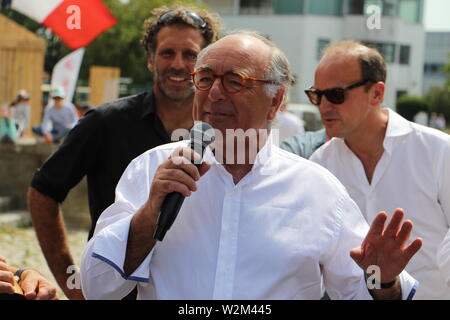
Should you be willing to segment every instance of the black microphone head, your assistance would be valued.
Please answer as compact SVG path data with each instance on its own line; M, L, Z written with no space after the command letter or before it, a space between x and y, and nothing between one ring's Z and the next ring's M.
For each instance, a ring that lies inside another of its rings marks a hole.
M215 140L215 132L213 128L208 123L204 122L196 122L192 128L190 132L190 136L191 144L194 148L193 149L197 151L197 149L201 148L203 154L203 150Z

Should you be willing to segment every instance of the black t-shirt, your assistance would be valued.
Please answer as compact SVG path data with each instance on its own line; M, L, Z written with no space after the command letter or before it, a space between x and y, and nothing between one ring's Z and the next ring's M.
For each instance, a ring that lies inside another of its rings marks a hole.
M103 211L114 202L116 185L129 163L136 157L148 150L159 145L171 142L168 134L155 112L154 99L151 93L144 93L127 97L103 105L89 111L69 133L57 151L48 158L41 168L36 171L32 180L31 186L60 203L64 201L70 189L77 185L83 177L87 175L89 205L92 223L88 238L92 237L96 222Z

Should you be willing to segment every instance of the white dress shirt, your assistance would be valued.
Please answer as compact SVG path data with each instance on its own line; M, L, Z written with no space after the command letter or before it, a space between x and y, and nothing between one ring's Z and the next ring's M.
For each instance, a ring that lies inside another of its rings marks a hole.
M310 159L322 165L333 173L344 185L352 198L358 205L368 222L372 222L377 212L382 210L391 215L396 208L403 208L405 212L405 217L413 222L412 238L423 237L423 247L412 259L406 268L409 273L420 282L420 287L417 292L415 299L450 299L450 289L439 272L436 260L437 249L449 229L450 215L450 136L437 130L425 127L408 121L393 111L389 109L389 118L385 138L383 144L384 152L375 169L371 185L368 181L362 163L352 151L348 148L343 139L334 138L317 150Z
M115 202L103 212L96 226L95 234L88 244L83 254L81 266L82 289L86 299L121 299L137 285L139 299L320 299L323 290L322 282L332 299L371 299L365 284L363 272L349 256L349 250L360 245L369 228L357 207L338 180L322 167L267 143L257 156L257 160L251 171L235 185L232 176L217 161L208 147L203 160L212 164L211 169L197 182L198 190L185 200L176 220L162 242L158 242L142 263L131 276L126 277L123 271L130 222L135 212L147 201L152 181L158 165L167 159L176 147L186 145L185 141L155 147L132 161L118 183ZM413 297L417 285L416 281L405 272L401 276L403 298Z

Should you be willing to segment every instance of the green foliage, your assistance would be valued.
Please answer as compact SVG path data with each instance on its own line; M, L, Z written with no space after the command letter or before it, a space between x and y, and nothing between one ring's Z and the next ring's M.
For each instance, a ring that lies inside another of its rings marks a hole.
M420 97L409 95L404 95L397 100L396 108L399 114L400 114L405 118L411 121L413 121L416 114L421 111L428 112L429 110L428 102L424 99Z
M443 88L439 87L435 87L431 88L426 96L426 100L428 101L430 108L430 112L434 112L438 114L442 113L448 122L450 119L450 86L446 86Z
M450 54L449 52L448 57L449 63L443 67L443 70L447 77L447 82L446 80L445 88L447 88L447 90L450 90Z

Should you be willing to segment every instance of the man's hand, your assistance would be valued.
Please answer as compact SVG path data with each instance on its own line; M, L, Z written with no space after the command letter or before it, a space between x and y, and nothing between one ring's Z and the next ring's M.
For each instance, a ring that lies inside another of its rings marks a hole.
M23 291L26 299L31 300L57 300L56 287L36 271L35 270L27 269L22 274L19 284Z
M149 204L153 212L158 213L167 194L174 192L178 192L187 197L197 190L196 181L210 169L211 165L205 162L204 162L197 168L192 162L199 163L201 160L201 156L189 148L185 147L183 148L177 148L168 159L159 166L154 177L149 196Z
M56 287L36 271L35 270L27 269L22 274L19 284L23 292L26 299L31 300L57 300L56 291ZM8 265L5 259L0 256L0 293L14 294L14 273L17 269Z
M387 283L396 280L398 275L402 272L410 260L422 246L422 239L418 238L413 241L410 245L406 245L411 233L413 226L412 222L408 220L402 223L404 212L402 209L396 209L392 218L386 228L383 228L388 215L384 212L380 212L376 217L372 223L369 231L360 247L355 248L350 251L350 255L359 266L366 272L368 267L372 265L380 267L380 282Z
M46 133L45 132L44 137L45 142L49 144L53 142L53 138L51 134L50 133Z

